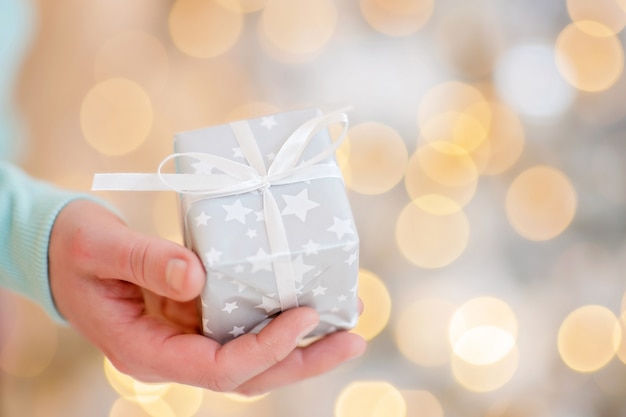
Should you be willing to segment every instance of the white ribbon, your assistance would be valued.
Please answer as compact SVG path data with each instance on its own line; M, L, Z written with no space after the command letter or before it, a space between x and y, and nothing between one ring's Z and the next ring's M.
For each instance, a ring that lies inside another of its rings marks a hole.
M336 164L320 163L332 155L343 140L347 131L348 121L346 114L341 112L333 112L309 120L296 129L283 144L267 170L259 148L247 121L229 123L231 128L248 164L241 163L211 154L191 152L171 154L160 163L156 174L123 173L119 174L95 174L91 190L122 190L149 191L172 190L184 195L189 207L195 202L206 199L240 194L258 190L262 191L264 216L276 280L278 296L282 311L298 306L293 267L286 233L276 199L269 190L273 186L331 177L342 179L341 171ZM162 174L163 167L169 160L181 157L191 157L200 161L205 161L223 173L211 175L189 174ZM343 129L339 138L310 159L303 161L301 156L311 141L320 130L334 123L343 123ZM187 214L184 218L186 228Z

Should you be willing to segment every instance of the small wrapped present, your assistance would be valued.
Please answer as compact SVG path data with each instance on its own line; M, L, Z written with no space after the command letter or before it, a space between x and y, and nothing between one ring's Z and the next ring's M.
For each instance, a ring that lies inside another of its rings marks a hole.
M201 297L204 335L223 343L247 332L257 332L282 311L299 306L310 306L320 313L320 325L308 336L319 336L341 329L354 328L358 318L357 288L359 241L340 170L334 158L334 151L340 142L331 140L328 127L331 123L344 123L344 135L348 121L344 113L322 114L315 110L299 110L182 133L175 135L175 152L163 161L157 176L161 184L155 184L155 175L141 174L130 176L101 175L99 189L172 189L180 193L185 242L201 259L207 272L207 281ZM161 167L170 159L175 159L177 174L161 174Z

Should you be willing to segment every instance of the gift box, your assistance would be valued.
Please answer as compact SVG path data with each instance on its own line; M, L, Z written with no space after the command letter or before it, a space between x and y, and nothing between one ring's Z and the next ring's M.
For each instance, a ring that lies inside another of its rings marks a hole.
M208 275L201 299L203 334L223 343L248 332L257 332L282 311L299 306L310 306L320 313L320 323L309 336L318 336L355 326L358 318L357 290L359 241L341 174L333 155L338 143L331 140L328 126L332 123L344 123L344 135L348 121L344 113L322 114L317 110L298 110L176 134L174 140L175 153L164 160L159 169L169 160L175 160L177 174L157 174L161 184L180 193L185 242L201 259ZM134 180L119 178L118 182L133 182L132 189L156 189L138 184L149 177L135 176Z

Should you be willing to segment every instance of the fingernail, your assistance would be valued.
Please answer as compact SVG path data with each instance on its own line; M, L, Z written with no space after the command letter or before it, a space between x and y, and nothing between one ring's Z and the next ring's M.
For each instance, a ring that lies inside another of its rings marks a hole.
M187 262L181 259L171 259L168 263L166 269L166 281L170 288L176 292L181 292L183 288L184 279L187 267Z

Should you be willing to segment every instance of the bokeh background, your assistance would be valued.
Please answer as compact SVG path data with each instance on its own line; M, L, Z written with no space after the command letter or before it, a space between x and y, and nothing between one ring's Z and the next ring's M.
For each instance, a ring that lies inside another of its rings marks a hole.
M133 0L40 0L32 3L37 28L15 92L26 130L18 162L31 174L64 187L88 192L95 172L152 172L171 151L173 133L303 107L319 107L326 112L351 105L349 137L338 153L361 241L360 295L367 307L356 330L370 341L367 354L328 374L257 398L242 398L173 384L145 385L117 372L105 358L70 328L56 326L38 307L18 296L3 292L0 307L0 415L8 417L123 417L262 416L411 417L605 417L626 415L626 337L623 317L626 282L626 78L624 71L625 0L181 0L175 1ZM120 209L134 229L181 242L176 196L167 192L107 193L97 193Z

